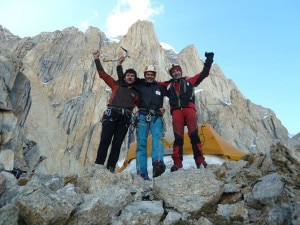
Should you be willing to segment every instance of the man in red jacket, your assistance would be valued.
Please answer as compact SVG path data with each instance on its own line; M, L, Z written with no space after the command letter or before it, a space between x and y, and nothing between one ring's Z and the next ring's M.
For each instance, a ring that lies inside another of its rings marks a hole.
M182 77L182 68L178 65L174 65L170 68L169 72L172 77L171 81L159 82L159 83L167 88L167 95L169 99L170 108L173 122L173 130L175 138L172 157L175 164L171 168L171 172L176 171L180 168L182 168L183 153L182 150L183 146L184 130L184 126L187 126L189 136L191 141L195 163L198 169L202 164L205 168L207 164L203 155L202 147L199 135L198 134L198 126L195 102L194 87L198 86L209 74L210 69L213 62L214 53L210 52L210 53L205 52L206 59L203 70L199 73L192 77Z
M111 151L107 163L107 169L114 173L116 164L118 160L122 144L128 130L128 128L131 122L132 111L139 103L139 94L134 85L136 81L137 77L137 72L133 69L127 69L124 74L123 83L118 82L105 72L100 62L99 58L100 52L96 50L92 52L98 73L100 78L102 78L112 91L107 107L102 119L102 130L100 144L99 146L95 163L104 165L107 155L108 149L112 141Z

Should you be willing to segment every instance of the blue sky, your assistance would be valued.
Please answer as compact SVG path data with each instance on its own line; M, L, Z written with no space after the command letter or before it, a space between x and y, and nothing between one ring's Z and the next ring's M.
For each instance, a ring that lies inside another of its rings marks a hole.
M300 107L299 103L300 93L300 1L296 0L171 0L87 0L83 1L75 0L0 0L0 24L19 37L34 36L42 32L51 32L73 26L84 32L88 26L94 26L105 32L109 36L115 36L121 34L125 34L130 26L139 19L153 22L155 30L159 40L170 45L178 52L190 44L194 44L202 59L205 51L215 51L215 61L222 69L226 77L232 79L239 88L245 98L249 99L254 103L273 110L282 123L288 130L290 134L297 134L300 130Z

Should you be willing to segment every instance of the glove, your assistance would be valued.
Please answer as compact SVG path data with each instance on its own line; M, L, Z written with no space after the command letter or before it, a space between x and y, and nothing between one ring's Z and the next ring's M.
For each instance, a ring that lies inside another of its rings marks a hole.
M206 61L204 62L209 63L213 63L214 53L212 52L205 52Z
M99 50L92 50L92 53L94 57L94 59L99 59L100 54Z
M9 172L13 174L18 180L23 173L27 173L27 171L24 171L18 168L13 168L13 170L6 170L4 171Z

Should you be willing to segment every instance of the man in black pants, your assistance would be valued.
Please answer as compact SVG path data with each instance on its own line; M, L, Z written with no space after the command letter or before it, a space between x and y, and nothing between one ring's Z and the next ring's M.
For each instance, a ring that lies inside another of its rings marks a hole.
M112 172L114 172L116 164L118 160L122 143L125 137L129 127L131 120L132 112L133 108L139 104L139 94L134 86L137 76L135 69L129 69L125 71L123 79L124 81L122 84L118 82L105 72L100 62L99 57L100 53L99 50L94 50L93 53L94 58L99 77L103 79L107 85L111 88L112 92L105 112L102 119L102 130L100 144L99 146L95 163L104 165L107 155L108 149L112 141L111 151L107 163L107 168Z

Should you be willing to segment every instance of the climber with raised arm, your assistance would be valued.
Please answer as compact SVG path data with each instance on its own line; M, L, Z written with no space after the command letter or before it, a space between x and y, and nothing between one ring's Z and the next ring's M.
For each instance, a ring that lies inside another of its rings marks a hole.
M187 126L188 130L188 134L191 141L194 158L197 167L198 169L202 165L206 168L207 164L205 158L203 154L202 147L200 139L198 132L198 126L196 110L194 91L194 87L197 87L209 74L211 66L213 62L214 53L213 52L205 53L206 60L205 61L203 70L199 73L191 77L182 77L182 68L178 65L174 65L169 69L169 73L173 79L163 82L159 82L159 84L167 88L167 94L169 101L172 118L173 131L175 140L173 146L173 151L172 156L174 164L171 168L171 172L176 171L184 166L182 164L183 158L183 154L184 126Z
M153 177L159 176L165 171L166 167L164 163L164 155L163 132L164 121L163 120L163 115L164 111L163 104L164 97L166 96L166 89L162 86L157 84L157 81L155 80L157 71L153 65L147 65L144 71L144 78L142 79L137 78L137 81L135 85L140 95L140 103L138 112L137 135L136 164L137 175L138 174L146 180L150 179L149 178L147 168L147 142L149 134L151 132L152 140L152 155ZM123 57L118 61L117 70L119 81L123 76L123 69L122 64L125 58Z
M124 82L120 83L115 80L109 75L105 72L100 62L99 57L100 53L99 50L94 50L92 53L94 58L95 64L100 78L104 80L107 85L111 88L112 92L102 119L102 129L100 142L95 163L104 165L107 155L109 147L111 143L111 151L108 158L106 168L112 172L114 172L120 154L120 150L124 139L128 130L128 128L131 122L132 111L139 103L139 94L134 85L136 81L137 75L136 71L133 69L127 69L124 74L122 78Z

